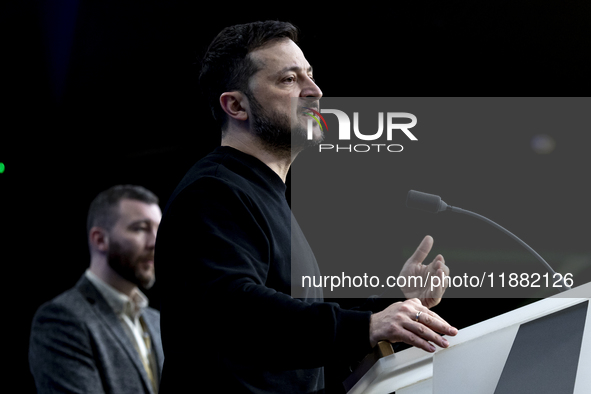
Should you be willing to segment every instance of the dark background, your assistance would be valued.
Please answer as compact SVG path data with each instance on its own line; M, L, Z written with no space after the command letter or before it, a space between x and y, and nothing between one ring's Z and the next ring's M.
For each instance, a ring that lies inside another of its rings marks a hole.
M292 22L302 30L301 46L314 69L317 82L326 96L588 96L589 51L591 40L588 24L591 6L582 2L454 2L386 3L374 6L353 3L322 7L315 3L289 3L260 5L169 1L69 1L20 1L2 11L2 131L0 135L0 161L6 164L6 172L0 175L0 252L4 270L3 325L8 328L10 370L6 380L17 383L20 392L34 391L27 363L28 334L33 313L40 304L72 286L89 264L85 232L86 209L97 192L119 183L143 184L161 197L162 206L189 166L219 143L219 134L197 89L195 64L215 35L225 26L257 20L278 19ZM566 189L542 209L565 212L563 222L565 241L553 238L559 250L588 251L587 208L580 210L589 200L587 169L589 130L561 151L578 175L573 181L574 192ZM519 306L524 300L482 300L477 303L455 300L438 311L459 328ZM494 161L481 172L470 173L473 181L485 176L487 188L458 190L454 197L522 184L523 172L496 178ZM515 220L521 224L518 234L546 225L540 217L544 212L531 212L532 220ZM526 200L540 197L539 189L522 186L516 194ZM531 152L527 143L498 155L520 157ZM148 293L153 307L159 308L158 283ZM433 182L443 182L446 174L434 175ZM482 154L475 150L474 161ZM473 168L468 160L463 168Z

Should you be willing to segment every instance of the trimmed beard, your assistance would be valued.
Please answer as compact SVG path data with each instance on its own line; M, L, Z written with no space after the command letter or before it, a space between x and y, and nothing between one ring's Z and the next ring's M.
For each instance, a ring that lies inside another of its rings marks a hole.
M113 239L111 239L107 256L107 262L112 269L124 279L132 283L145 289L150 289L155 282L155 274L149 275L150 276L145 275L137 269L139 263L144 259L148 259L153 260L153 256L140 255L133 259L131 257L129 252L118 242Z
M293 153L298 153L307 148L317 146L324 138L323 132L320 138L311 140L307 140L307 128L299 123L292 125L290 116L274 111L268 113L248 90L245 94L249 100L251 110L252 124L252 129L254 133L263 143L268 151L272 152L281 156L287 156L291 157Z

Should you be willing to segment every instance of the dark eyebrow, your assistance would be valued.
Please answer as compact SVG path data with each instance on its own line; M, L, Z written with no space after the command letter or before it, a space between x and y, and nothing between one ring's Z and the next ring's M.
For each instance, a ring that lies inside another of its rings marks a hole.
M301 71L301 67L297 66L289 66L291 67L286 67L281 70L278 72L277 73L278 76L280 76L290 71ZM313 68L314 67L310 66L306 69L307 73L311 73L313 72Z
M133 227L140 224L145 224L150 225L152 224L151 220L146 218L147 219L142 219L134 221L128 224L128 227Z

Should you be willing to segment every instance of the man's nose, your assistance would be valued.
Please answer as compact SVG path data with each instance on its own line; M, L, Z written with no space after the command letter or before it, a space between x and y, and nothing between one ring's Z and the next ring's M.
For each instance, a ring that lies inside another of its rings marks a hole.
M323 94L321 90L316 83L311 77L307 76L306 75L304 85L300 94L301 97L314 97L321 98Z
M152 230L154 231L149 231L147 236L146 243L146 247L150 249L152 249L156 246L155 245L157 230Z

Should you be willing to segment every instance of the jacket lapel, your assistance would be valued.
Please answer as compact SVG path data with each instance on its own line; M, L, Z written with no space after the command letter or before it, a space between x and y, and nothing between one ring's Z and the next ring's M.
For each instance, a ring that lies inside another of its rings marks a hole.
M90 303L97 317L97 320L101 321L106 328L113 336L116 340L113 346L119 345L128 355L137 370L142 378L144 387L148 392L152 393L151 385L138 352L126 333L121 322L103 297L93 284L84 276L77 282L77 287L82 294Z
M155 353L157 363L159 367L158 371L161 371L163 367L164 356L162 350L161 334L159 328L159 322L155 321L155 318L159 320L159 317L155 317L149 314L144 311L142 315L146 324L150 338L153 344L152 349ZM160 374L159 372L158 381L160 380Z

